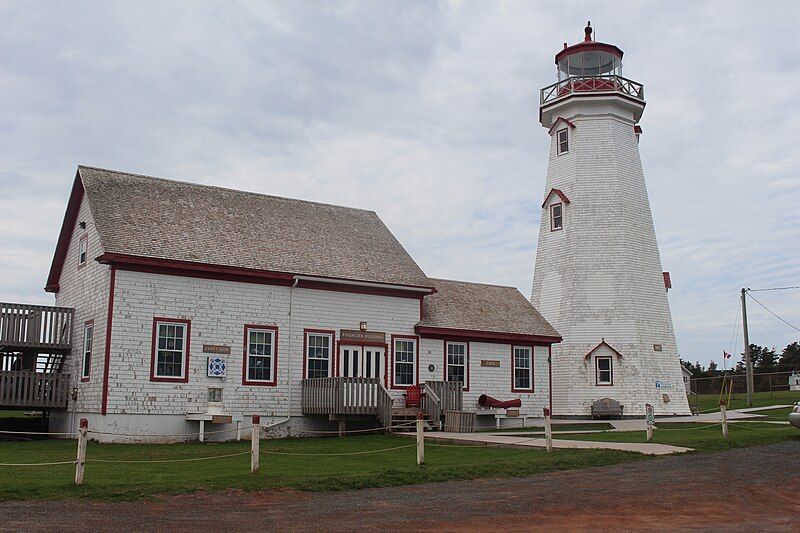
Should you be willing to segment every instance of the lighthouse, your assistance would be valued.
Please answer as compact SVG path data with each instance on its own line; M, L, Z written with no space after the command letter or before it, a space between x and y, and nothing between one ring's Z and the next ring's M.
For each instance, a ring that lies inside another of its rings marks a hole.
M625 416L644 416L646 403L653 406L656 415L690 415L668 301L669 274L663 273L638 146L641 130L639 123L645 107L644 85L622 76L623 51L615 45L595 41L588 23L583 42L562 48L555 56L558 81L540 90L540 122L551 137L545 190L541 202L542 212L531 301L564 338L551 349L553 415L569 417L591 416L594 403L609 397L623 406Z

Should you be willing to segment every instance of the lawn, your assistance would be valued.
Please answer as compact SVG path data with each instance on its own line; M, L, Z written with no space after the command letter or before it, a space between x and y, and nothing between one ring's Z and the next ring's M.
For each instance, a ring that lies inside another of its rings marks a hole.
M755 392L753 395L753 407L760 407L781 404L792 404L800 400L800 391L796 391L780 390L782 391L764 392ZM706 412L719 409L719 394L700 394L697 399L697 406L698 412ZM732 395L731 404L727 409L740 409L748 407L746 403L746 394L742 392ZM694 396L690 395L689 400L690 406L695 407L696 404Z
M101 444L89 442L84 486L74 486L74 465L26 467L0 467L0 501L14 499L54 499L75 498L99 500L131 500L161 493L176 494L207 490L289 488L312 491L342 490L490 477L516 477L558 470L583 468L646 459L642 455L608 450L558 450L551 454L540 448L524 449L476 446L456 446L426 445L426 465L416 466L414 441L408 437L373 435L336 438L261 440L261 470L256 476L249 473L249 455L206 461L175 463L131 464L91 463L92 459L137 460L160 460L220 455L248 451L250 442L172 444L168 445ZM25 442L0 442L0 463L23 463L68 461L75 460L76 441L44 440ZM304 454L327 454L369 451L411 445L402 449L367 455L333 456L300 456L272 455L268 452Z
M721 424L705 425L701 423L657 423L652 442L656 443L688 447L700 452L715 452L733 448L747 447L791 441L800 442L800 430L792 426L783 426L771 423L745 422L731 422L729 426L729 439L723 438ZM607 442L646 442L646 432L642 430L629 432L608 432L592 434L576 434L553 437L574 440L589 440Z
M792 407L781 408L768 410L759 411L753 414L756 414L766 416L770 420L775 420L784 421L784 422L788 420L788 415L792 412Z

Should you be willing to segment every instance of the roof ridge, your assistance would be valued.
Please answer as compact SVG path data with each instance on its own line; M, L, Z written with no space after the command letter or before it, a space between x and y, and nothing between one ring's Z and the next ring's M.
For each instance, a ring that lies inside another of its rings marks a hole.
M518 290L518 288L513 286L493 283L478 282L462 280L458 280L446 278L435 278L429 276L429 279L433 281L439 281L461 283L466 284L488 286L495 287L508 288Z
M88 165L78 165L78 170L83 169L95 170L99 171L136 177L157 181L172 183L204 188L215 189L237 193L307 204L339 208L369 213L374 214L380 218L376 211L362 208L328 203L316 201L275 195L258 192L237 189L230 187L192 182L184 180L179 180L131 172L123 171Z

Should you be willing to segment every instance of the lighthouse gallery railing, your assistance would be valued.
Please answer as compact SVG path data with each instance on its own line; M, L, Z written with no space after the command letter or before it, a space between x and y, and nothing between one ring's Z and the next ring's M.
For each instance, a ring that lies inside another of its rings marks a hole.
M540 104L544 105L575 93L598 92L616 92L644 101L644 88L642 84L617 75L601 75L599 76L571 77L541 89L540 96Z

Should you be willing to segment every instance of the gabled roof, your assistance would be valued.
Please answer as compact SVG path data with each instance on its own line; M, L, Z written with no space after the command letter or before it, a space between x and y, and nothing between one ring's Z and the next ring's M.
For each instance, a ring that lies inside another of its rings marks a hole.
M59 277L82 197L87 198L105 254L110 257L144 258L196 265L215 265L228 268L418 287L433 287L429 279L375 213L371 211L190 183L84 166L79 166L48 280L48 290L58 290Z
M513 287L440 279L431 279L438 292L424 298L422 318L416 327L417 332L425 336L458 336L508 342L560 342L561 338L558 333L517 289Z
M544 208L551 196L554 194L558 195L564 204L568 204L571 202L568 198L561 190L556 188L552 188L544 198L544 200L542 204L542 208Z
M611 346L603 339L602 339L600 343L590 350L584 357L584 359L588 359L593 353L601 347L604 346L606 347L619 357L622 357L622 354L617 350Z
M576 127L574 123L562 117L558 117L553 123L549 129L548 132L551 136L553 132L553 131L559 124L563 123L567 125L572 129Z

